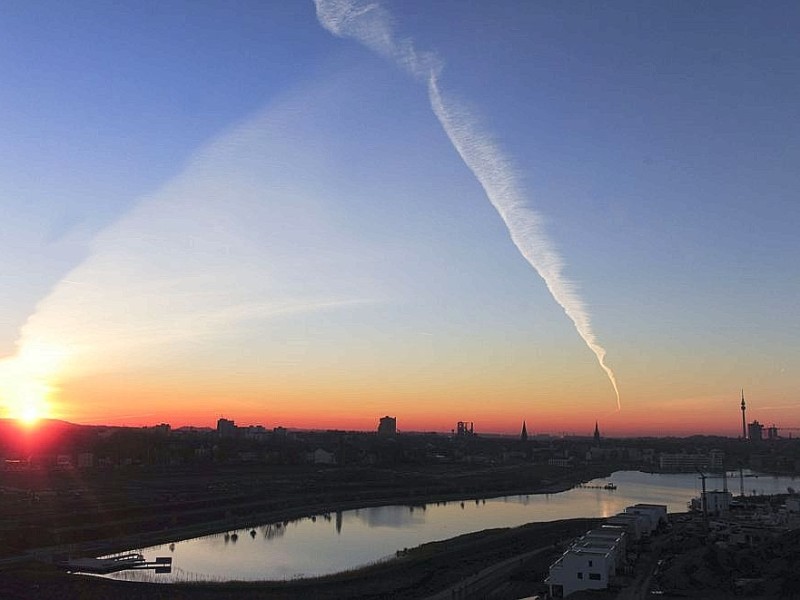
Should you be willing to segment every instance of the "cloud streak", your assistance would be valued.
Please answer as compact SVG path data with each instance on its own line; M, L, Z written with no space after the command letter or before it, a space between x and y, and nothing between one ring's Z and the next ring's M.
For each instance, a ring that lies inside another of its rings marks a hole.
M615 374L606 361L606 351L595 335L588 310L571 282L563 275L563 261L545 232L540 215L530 207L525 190L511 160L480 125L478 119L462 104L443 94L439 82L442 63L435 53L416 51L412 40L394 35L391 15L379 2L352 0L315 0L318 20L322 26L336 36L352 38L384 57L395 62L415 78L426 83L432 109L457 152L483 188L486 195L503 220L515 245L526 260L541 276L552 296L573 323L579 335L594 354L614 389L618 411L621 407L620 396Z
M302 176L315 170L318 159L298 138L297 131L309 117L302 90L205 144L190 160L182 172L97 235L85 260L62 278L38 304L21 329L16 354L0 361L0 416L47 414L63 380L101 373L136 372L143 376L172 360L203 361L195 370L215 368L217 355L224 355L225 339L240 339L266 322L381 302L382 292L371 276L376 269L364 256L376 255L328 220L318 190ZM267 366L268 336L254 340L251 334L245 347L238 350L237 360Z

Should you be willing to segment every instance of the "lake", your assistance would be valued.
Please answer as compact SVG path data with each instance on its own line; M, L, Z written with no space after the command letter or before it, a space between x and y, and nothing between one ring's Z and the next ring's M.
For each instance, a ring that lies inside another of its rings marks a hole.
M150 571L123 571L108 576L117 579L161 582L190 581L275 580L331 574L394 557L397 550L487 529L581 517L608 517L635 503L667 504L669 512L685 512L690 499L700 494L701 482L696 474L648 474L635 471L619 471L607 478L594 480L581 487L554 494L506 496L498 498L432 503L422 506L382 506L313 516L283 523L265 524L136 550L152 561L158 556L172 556L173 565L171 574L155 574ZM747 495L785 493L788 486L800 488L800 479L782 476L756 475L746 472L743 489ZM728 480L730 490L738 495L740 483L738 474ZM708 478L707 489L722 489L722 478ZM601 489L606 482L614 482L616 490Z

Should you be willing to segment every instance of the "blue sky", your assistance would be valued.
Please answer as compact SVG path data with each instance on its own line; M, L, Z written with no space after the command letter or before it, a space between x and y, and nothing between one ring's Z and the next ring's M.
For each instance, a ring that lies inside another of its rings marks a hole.
M504 223L434 115L424 81L349 36L335 37L318 21L313 2L6 3L0 10L0 180L3 295L0 299L0 351L12 358L26 343L64 346L69 357L60 373L30 375L47 380L53 414L85 420L120 417L101 399L120 393L121 382L146 381L148 392L198 397L199 373L213 373L205 387L228 391L230 372L243 373L241 388L205 398L193 419L220 413L312 426L334 425L291 413L298 403L318 408L326 397L343 398L341 423L359 426L390 410L416 427L450 428L446 415L457 405L493 430L516 430L522 418L550 429L578 414L590 422L602 414L619 433L643 427L652 406L675 408L649 431L699 430L745 387L755 407L785 406L756 418L798 425L798 278L800 49L800 6L790 3L508 2L382 2L397 41L434 54L443 66L438 81L447 100L464 109L508 161L580 301L620 383L623 410L615 414L614 392L603 371L537 273L516 250ZM731 412L717 428L735 434L737 413ZM694 421L679 421L687 406L704 406Z

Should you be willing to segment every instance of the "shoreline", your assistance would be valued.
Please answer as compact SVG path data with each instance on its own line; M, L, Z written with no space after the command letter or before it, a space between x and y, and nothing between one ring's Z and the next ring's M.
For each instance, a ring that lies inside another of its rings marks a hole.
M104 556L211 535L220 534L226 531L277 523L285 523L324 514L385 506L415 506L440 502L470 501L520 495L547 495L565 492L588 480L608 477L612 472L608 469L598 469L579 478L566 476L562 479L534 488L516 488L440 494L429 494L405 496L395 495L369 500L362 499L353 501L341 500L321 503L297 505L287 509L258 512L221 519L204 521L184 526L117 537L35 549L27 553L27 557L53 564L57 557L68 553L73 556Z
M148 581L125 581L88 575L69 574L48 565L22 565L14 569L0 570L0 589L28 587L36 590L35 597L40 599L77 597L88 599L113 597L117 600L199 600L217 600L234 597L241 599L287 600L299 598L314 598L318 600L376 600L390 597L399 600L426 598L436 595L483 570L505 564L522 568L522 558L533 553L538 561L535 570L542 571L562 550L562 545L598 522L596 518L577 518L524 524L516 527L489 529L423 544L398 557L333 574L299 579L247 581L191 581L166 584Z

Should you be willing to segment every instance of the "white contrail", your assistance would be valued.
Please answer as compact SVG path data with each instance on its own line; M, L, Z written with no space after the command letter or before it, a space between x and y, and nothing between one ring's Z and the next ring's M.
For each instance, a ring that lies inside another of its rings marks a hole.
M578 333L595 355L612 384L620 408L619 392L614 372L605 362L606 350L598 343L593 331L589 315L582 301L575 291L572 283L564 278L562 271L563 264L561 258L554 249L543 229L539 215L527 205L525 197L513 168L497 145L479 129L475 122L463 108L443 99L435 74L431 74L428 83L430 101L436 115L459 154L478 180L490 201L505 222L514 243L520 252L544 280L549 291L574 324Z
M318 19L323 27L335 35L355 39L381 55L393 60L417 78L427 81L429 97L432 108L448 137L464 162L478 180L490 201L502 218L517 249L544 280L550 293L572 321L578 333L595 355L614 388L618 411L621 407L619 391L614 372L605 362L606 351L598 342L592 328L588 311L569 280L563 276L563 263L544 231L541 218L527 203L526 194L511 162L487 133L480 128L476 118L462 106L444 97L438 84L441 62L435 54L418 52L410 39L397 39L391 28L391 15L377 2L367 2L356 0L315 0Z

